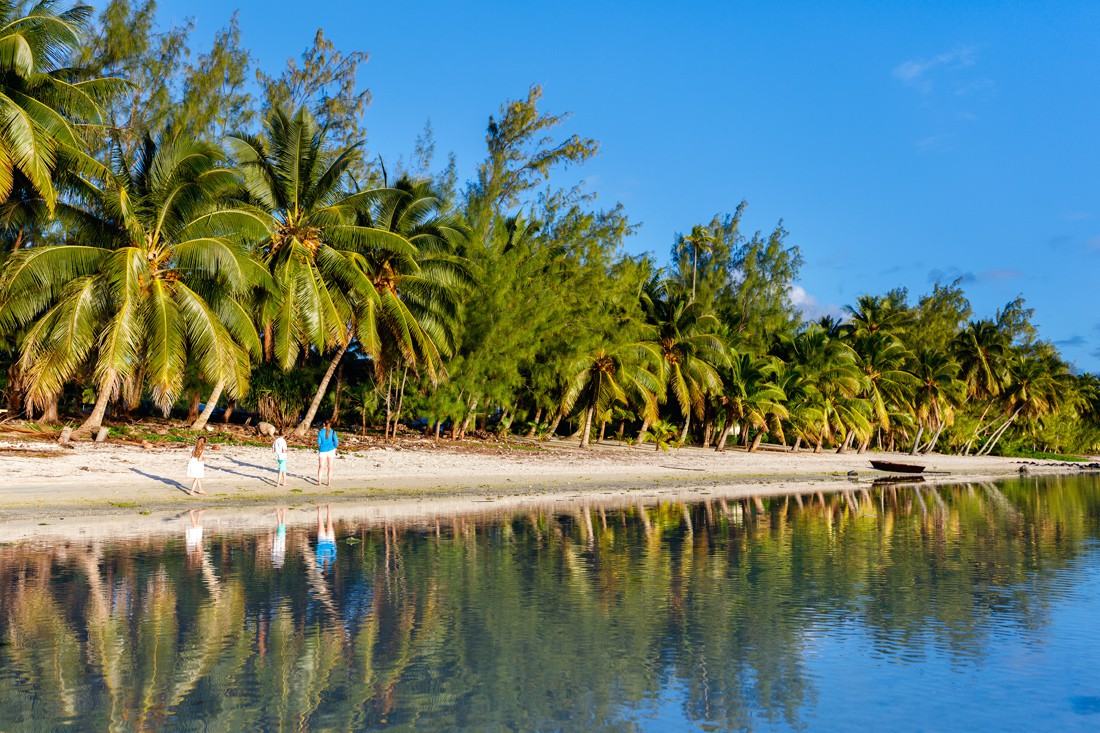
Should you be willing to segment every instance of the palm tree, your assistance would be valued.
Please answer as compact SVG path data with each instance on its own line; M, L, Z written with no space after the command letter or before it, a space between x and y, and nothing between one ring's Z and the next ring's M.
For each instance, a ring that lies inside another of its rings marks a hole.
M863 397L868 400L871 411L873 424L880 430L889 431L891 427L891 415L908 404L909 395L915 386L916 379L905 367L911 356L906 348L895 336L880 329L857 331L852 343L859 367L866 377Z
M884 296L863 295L858 298L855 306L847 306L843 309L850 315L847 325L853 336L865 336L883 333L897 336L909 326L910 315L896 300L888 295Z
M790 416L783 402L787 397L775 381L778 371L777 360L773 357L754 357L749 354L739 354L732 359L730 365L723 372L723 392L720 399L725 411L725 424L716 443L716 451L723 452L730 432L735 424L743 423L747 429L755 429L759 431L749 448L749 452L754 452L760 443L765 428L782 436L782 421Z
M691 298L694 302L696 295L696 283L698 255L700 249L710 251L718 240L707 228L695 224L690 235L681 237L678 248L681 252L690 245L692 252L692 283Z
M584 413L580 447L588 448L593 414L608 411L617 404L629 404L632 396L642 403L642 413L653 422L657 416L657 392L661 387L661 381L656 371L659 356L648 345L636 344L614 351L600 349L575 361L569 369L570 379L560 408L564 415L578 405Z
M1052 355L1019 355L1010 360L1008 385L1003 390L1005 413L1009 416L990 436L977 455L988 455L1010 426L1020 417L1033 422L1056 410L1063 400L1069 397L1072 377L1064 363Z
M4 0L0 4L0 118L0 199L5 201L20 187L39 199L52 211L58 196L53 175L59 169L83 173L105 174L103 167L85 153L78 126L89 122L97 125L103 118L100 102L124 87L126 83L116 79L89 78L83 69L70 67L66 62L80 42L93 9L87 5L79 5L58 13L56 1L45 0L36 4L23 15L25 4Z
M701 304L676 292L669 281L659 281L654 277L643 290L641 300L647 324L652 328L650 342L655 352L660 354L661 367L659 373L664 383L658 397L662 400L669 391L674 396L684 418L681 439L686 438L692 412L702 415L706 395L717 393L721 386L718 367L728 363L727 348L718 334L720 323L714 315L706 312Z
M969 453L970 447L988 427L983 422L1005 385L1008 377L1007 363L1011 347L1007 335L991 321L982 320L969 323L953 342L953 353L960 366L960 378L966 383L968 397L985 405L977 422L974 433L966 445L965 452ZM990 426L998 420L994 416Z
M441 252L458 229L431 219L437 215L440 204L421 187L348 193L342 187L347 170L359 157L357 146L334 151L325 147L324 133L308 110L301 108L292 117L276 108L266 117L263 137L241 134L230 139L243 177L248 199L254 204L265 228L258 252L275 282L275 294L267 299L262 314L265 355L286 370L296 362L302 349L335 350L310 406L294 434L301 435L309 428L331 379L352 338L357 335L379 371L395 361L381 352L392 347L413 367L424 365L433 375L448 338L444 322L453 305L441 258L421 267L419 246L430 256Z
M861 372L854 350L839 339L833 338L818 324L812 323L796 335L782 337L778 350L783 359L798 369L806 383L807 394L813 395L815 410L820 416L819 431L816 437L815 452L820 451L823 441L837 438L844 440L857 435L867 436L870 432L867 402L858 396L866 391L866 376Z
M258 353L259 342L248 311L237 298L264 278L263 272L226 233L250 222L249 212L220 205L221 197L237 185L234 173L223 165L220 150L205 143L175 141L158 145L148 138L131 167L120 159L104 190L86 187L86 205L78 220L75 206L69 215L75 225L72 243L21 250L12 257L0 283L0 320L29 327L22 344L21 360L29 379L28 401L38 403L56 394L91 358L97 392L94 408L78 432L99 428L111 397L127 379L138 378L148 386L155 403L166 412L182 389L187 358L194 358L202 375L239 396L247 389L250 350Z
M917 432L910 454L921 452L921 438L925 429L936 428L936 433L924 448L924 452L929 452L934 448L944 427L954 422L954 408L964 400L966 384L958 379L959 365L951 356L938 351L923 349L916 356L912 369L916 382L913 399L917 424Z

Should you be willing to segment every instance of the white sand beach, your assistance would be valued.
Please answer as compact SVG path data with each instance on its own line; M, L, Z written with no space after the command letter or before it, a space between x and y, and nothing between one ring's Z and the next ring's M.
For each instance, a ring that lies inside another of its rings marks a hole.
M316 486L317 453L303 448L291 448L288 487L275 489L276 465L271 449L259 446L221 446L206 453L206 496L188 497L186 472L189 446L141 448L132 445L79 443L65 449L49 443L0 443L0 519L12 518L29 510L66 510L72 513L112 513L187 507L268 504L277 501L475 500L480 497L528 496L622 489L640 490L694 487L769 486L773 491L793 482L869 481L882 474L870 468L870 458L923 464L928 480L971 480L1017 475L1023 464L1030 473L1078 471L1075 465L1052 461L1026 462L1011 458L926 455L789 452L729 450L723 453L692 447L656 452L652 446L601 445L585 451L563 441L500 444L461 444L406 438L389 445L340 451L332 487Z

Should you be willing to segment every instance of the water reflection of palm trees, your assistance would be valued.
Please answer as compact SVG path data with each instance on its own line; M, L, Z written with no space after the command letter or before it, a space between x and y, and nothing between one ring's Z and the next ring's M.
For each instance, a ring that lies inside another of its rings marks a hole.
M321 547L322 533L335 544L336 529L330 514L313 530L291 525L276 511L276 535L201 534L202 514L188 515L183 548L178 535L131 542L0 548L0 675L24 684L0 686L0 720L69 720L91 728L156 728L174 716L203 716L208 727L353 729L391 723L445 727L559 727L581 719L595 727L623 724L627 710L644 710L671 685L683 691L685 716L723 728L753 727L761 720L798 725L817 697L806 667L807 641L838 624L857 624L878 653L901 662L931 646L962 659L982 654L982 637L1008 627L1029 635L1046 623L1056 570L1076 560L1098 533L1100 502L1095 482L1021 480L1008 485L845 487L844 492L648 504L534 508L517 517L508 512L342 528L338 555ZM275 546L283 525L282 561Z

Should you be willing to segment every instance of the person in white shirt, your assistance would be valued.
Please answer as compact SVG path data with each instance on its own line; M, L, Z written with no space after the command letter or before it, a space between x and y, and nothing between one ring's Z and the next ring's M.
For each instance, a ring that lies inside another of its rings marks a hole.
M282 428L278 428L276 432L276 436L273 442L273 449L278 465L278 477L275 486L277 487L286 485L287 461L288 446L284 436L284 432Z

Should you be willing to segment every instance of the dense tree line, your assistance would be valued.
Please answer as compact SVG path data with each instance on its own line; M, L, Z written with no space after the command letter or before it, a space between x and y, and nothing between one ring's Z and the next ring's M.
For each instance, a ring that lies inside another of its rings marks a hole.
M488 119L485 157L472 181L459 185L454 159L436 171L430 126L409 158L387 168L366 151L362 116L370 97L355 81L366 54L340 52L318 31L313 45L278 74L255 68L233 17L202 56L191 58L191 24L160 27L154 2L113 1L96 17L88 7L0 2L0 185L3 261L0 276L0 344L8 412L51 423L77 415L85 432L113 417L186 409L193 428L203 428L217 405L242 406L303 433L320 414L391 434L414 418L427 434L459 438L474 431L535 436L575 433L579 442L652 440L658 448L691 442L723 450L734 440L754 451L767 442L802 449L989 452L1009 450L1088 451L1100 449L1100 381L1072 371L1051 343L1039 338L1022 298L988 318L975 317L959 282L939 284L914 302L904 289L861 297L840 317L807 323L790 298L803 259L780 222L771 232L743 233L744 204L674 237L668 266L624 253L623 240L636 229L620 205L601 209L591 191L559 184L557 172L598 154L597 141L559 132L564 117L542 111L537 86Z

